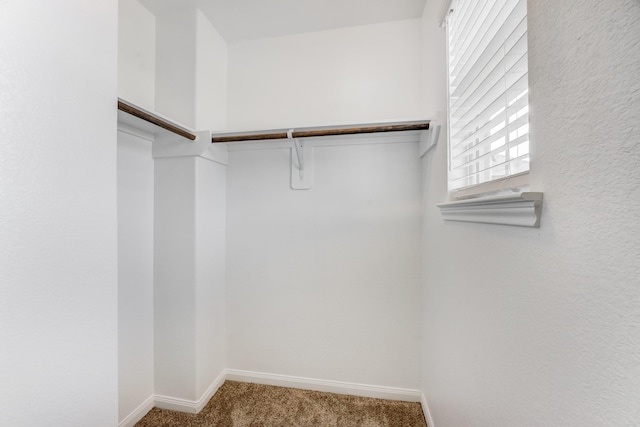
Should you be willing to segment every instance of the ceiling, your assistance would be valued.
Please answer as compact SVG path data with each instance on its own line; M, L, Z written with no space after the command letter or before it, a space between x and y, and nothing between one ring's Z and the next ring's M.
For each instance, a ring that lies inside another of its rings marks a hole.
M230 42L339 28L421 17L426 0L185 0L140 0L142 4L155 13L163 9L195 5L206 15L226 41Z

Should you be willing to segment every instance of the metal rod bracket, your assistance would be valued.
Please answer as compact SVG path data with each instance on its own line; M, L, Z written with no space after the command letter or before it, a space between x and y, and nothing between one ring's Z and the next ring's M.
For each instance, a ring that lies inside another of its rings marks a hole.
M298 139L293 137L294 129L289 129L287 133L288 140L291 140L295 149L298 162L298 167L300 179L303 180L304 178L304 158L303 143L298 140Z
M293 137L294 129L289 129L287 133L287 138L292 141L291 168L291 188L298 190L311 188L311 174L312 170L309 170L312 165L311 161L312 147L306 146L302 140ZM293 152L295 149L295 157L294 159ZM294 162L297 158L297 164Z

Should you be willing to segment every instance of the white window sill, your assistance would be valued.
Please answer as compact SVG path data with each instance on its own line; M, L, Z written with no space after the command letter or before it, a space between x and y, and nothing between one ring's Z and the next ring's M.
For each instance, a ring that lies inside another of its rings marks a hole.
M539 192L525 192L509 195L484 197L443 203L436 205L440 208L442 217L446 220L520 226L531 227L539 227L543 193Z

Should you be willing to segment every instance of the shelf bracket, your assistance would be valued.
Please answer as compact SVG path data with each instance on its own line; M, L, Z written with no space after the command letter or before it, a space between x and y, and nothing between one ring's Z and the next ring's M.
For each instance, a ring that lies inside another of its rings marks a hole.
M441 125L430 126L430 129L426 131L422 131L420 139L419 151L420 155L419 156L420 158L424 157L427 153L437 146L439 140Z
M287 138L292 141L291 166L291 188L296 190L301 189L311 189L311 172L310 167L311 163L312 147L305 146L304 142L293 136L294 129L289 129L287 133ZM305 165L305 156L307 159L307 165ZM295 157L294 159L293 152L295 149ZM297 164L294 162L297 158Z
M298 162L299 175L301 180L304 179L304 158L303 145L297 138L293 138L293 129L289 129L287 133L288 139L292 140L295 150Z

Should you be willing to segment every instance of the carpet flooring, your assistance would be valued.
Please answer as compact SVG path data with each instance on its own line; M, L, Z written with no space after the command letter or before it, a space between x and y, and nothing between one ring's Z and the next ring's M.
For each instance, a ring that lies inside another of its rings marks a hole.
M136 427L262 427L305 427L309 426L336 427L427 427L420 404L416 403L376 399L246 383L226 381L199 414L189 414L153 408L143 419L137 423Z

